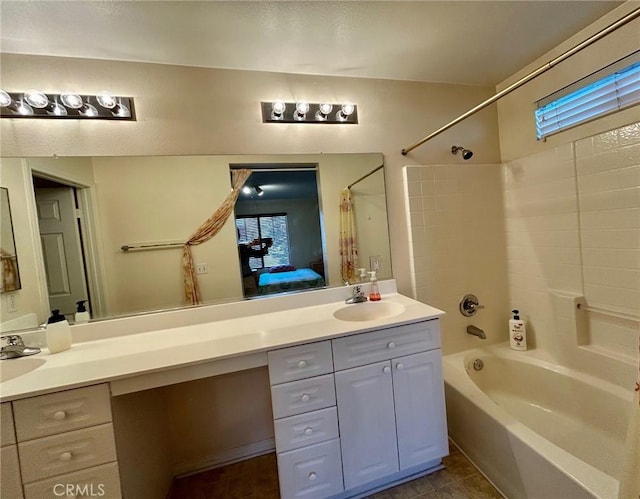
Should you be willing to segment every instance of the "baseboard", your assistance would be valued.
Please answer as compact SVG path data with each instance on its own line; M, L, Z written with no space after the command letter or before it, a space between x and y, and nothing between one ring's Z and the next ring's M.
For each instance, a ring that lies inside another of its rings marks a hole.
M260 441L230 449L206 456L196 462L190 462L176 463L174 466L174 479L199 473L232 464L272 452L275 452L275 438L270 438Z

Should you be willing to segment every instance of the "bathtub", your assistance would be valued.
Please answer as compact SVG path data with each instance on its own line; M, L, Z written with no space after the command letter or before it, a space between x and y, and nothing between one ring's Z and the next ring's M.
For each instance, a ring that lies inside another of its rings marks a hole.
M506 343L444 356L443 365L449 434L456 444L503 494L510 499L529 498L552 499L589 498L616 499L627 426L632 405L633 393L585 374L542 360L536 352L516 352L509 349ZM474 370L474 362L479 359L483 362L482 370Z

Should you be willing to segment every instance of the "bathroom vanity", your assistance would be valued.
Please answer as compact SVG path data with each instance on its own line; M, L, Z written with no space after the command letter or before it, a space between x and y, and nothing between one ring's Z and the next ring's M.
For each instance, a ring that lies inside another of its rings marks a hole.
M0 391L2 415L2 499L59 497L64 495L139 498L142 490L152 499L166 496L150 485L162 474L152 466L158 455L139 442L164 439L153 420L158 411L139 408L154 390L257 368L268 369L281 497L356 497L441 468L441 458L448 453L440 348L439 319L441 311L395 293L395 281L382 282L383 302L345 305L345 289L335 288L309 293L74 326L74 345L69 351L47 356L46 350L35 357L4 361ZM38 340L38 333L23 336L28 345Z

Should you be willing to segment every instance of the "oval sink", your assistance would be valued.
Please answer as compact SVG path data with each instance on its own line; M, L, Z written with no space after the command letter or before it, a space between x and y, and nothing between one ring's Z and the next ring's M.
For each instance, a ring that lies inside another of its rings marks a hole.
M46 360L40 358L23 357L25 358L11 359L0 361L0 382L2 382L10 380L28 373L43 365Z
M375 302L368 301L363 303L351 304L339 309L333 314L336 319L347 321L366 321L382 319L398 315L404 311L405 307L399 303L381 301Z

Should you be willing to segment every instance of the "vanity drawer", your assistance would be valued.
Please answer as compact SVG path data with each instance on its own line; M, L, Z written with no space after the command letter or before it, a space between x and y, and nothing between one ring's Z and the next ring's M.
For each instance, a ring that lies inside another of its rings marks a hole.
M278 452L283 452L333 439L339 436L338 429L337 410L335 406L324 409L276 420L274 424L275 426L275 432L276 448Z
M44 480L31 483L24 486L25 499L53 499L61 497L67 497L67 491L75 493L75 497L100 497L104 499L118 499L122 497L117 463L113 462Z
M9 402L0 404L0 446L4 446L14 444L16 443L12 409Z
M25 399L14 402L14 408L17 436L19 442L104 423L111 421L110 395L107 383L73 390L69 390Z
M397 357L433 349L440 347L439 320L433 320L411 324L365 333L348 336L332 340L334 362L336 371L364 365Z
M91 467L109 462L116 461L116 455L113 431L111 423L25 442L18 444L23 481L27 483Z
M318 499L330 497L339 493L344 490L339 439L329 441L283 453L279 453L277 457L281 497L286 499L293 498Z
M272 385L327 374L333 372L333 365L331 345L330 341L322 341L268 352L268 358L270 381Z
M316 377L273 386L271 388L274 419L277 419L329 407L334 406L336 401L335 394L334 378L333 374L329 374Z
M17 449L17 445L11 445L0 448L0 499L20 499L23 497Z

